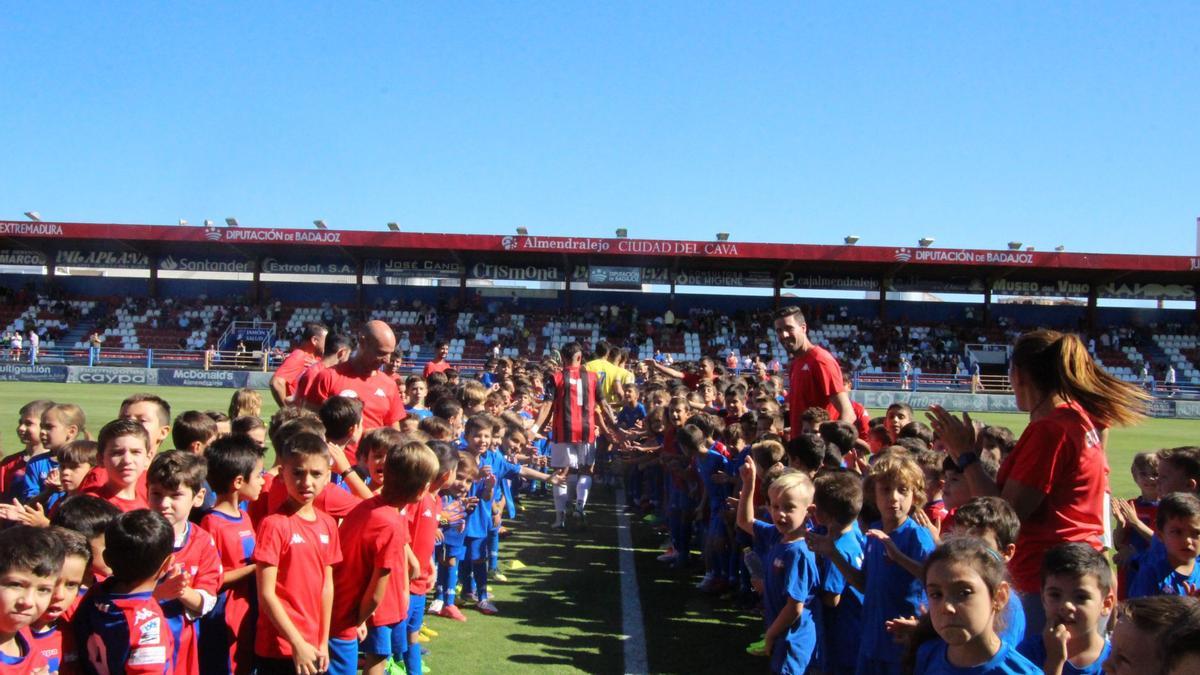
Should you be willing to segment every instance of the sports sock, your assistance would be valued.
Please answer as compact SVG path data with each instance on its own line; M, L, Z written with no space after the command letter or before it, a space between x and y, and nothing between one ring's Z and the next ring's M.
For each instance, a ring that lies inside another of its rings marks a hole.
M456 560L454 563L447 563L447 580L445 594L445 605L454 605L456 598L456 590L458 583L458 565Z
M577 503L578 510L583 511L585 508L593 478L590 474L583 474L578 477L576 489Z
M572 494L577 500L578 496L578 486L581 475L574 473L570 473L567 481L568 493L568 503Z
M555 509L560 518L565 514L568 498L568 485L564 483L553 486L553 492Z

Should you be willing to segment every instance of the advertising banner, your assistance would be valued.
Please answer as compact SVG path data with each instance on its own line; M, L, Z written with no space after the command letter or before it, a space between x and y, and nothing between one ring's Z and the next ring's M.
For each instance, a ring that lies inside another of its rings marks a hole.
M248 378L248 372L244 371L211 370L207 371L200 369L183 369L165 368L158 371L158 384L166 386L183 386L229 388L240 388L245 386Z
M52 366L15 363L0 364L0 381L13 382L42 382L63 383L67 381L67 367L54 365Z
M70 383L140 385L154 386L158 384L158 370L149 368L112 367L102 366L68 366L65 382Z
M601 266L594 265L589 268L587 281L589 286L595 288L628 289L636 290L641 288L643 275L641 267Z

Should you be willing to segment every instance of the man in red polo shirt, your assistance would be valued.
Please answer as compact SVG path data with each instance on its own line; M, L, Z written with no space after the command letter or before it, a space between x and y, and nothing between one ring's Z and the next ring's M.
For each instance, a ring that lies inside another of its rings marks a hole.
M828 351L808 340L806 320L799 307L791 306L777 311L774 325L780 344L790 353L788 398L790 435L793 439L798 436L801 428L800 415L809 407L826 408L832 420L841 420L853 425L856 419L838 362Z
M270 380L269 385L273 397L281 408L291 403L297 383L301 375L307 368L321 359L324 353L324 345L328 329L322 324L310 322L304 325L303 334L300 342L296 347L284 360Z
M449 343L441 339L435 345L435 358L425 364L423 371L423 377L427 379L432 373L445 371L452 366L447 360L449 352Z
M403 399L394 380L379 369L391 360L397 342L393 331L385 322L374 320L365 324L360 335L357 349L349 360L315 374L305 394L305 405L316 410L330 397L341 396L359 399L363 403L362 422L364 431L387 426L399 429L399 422L406 417Z

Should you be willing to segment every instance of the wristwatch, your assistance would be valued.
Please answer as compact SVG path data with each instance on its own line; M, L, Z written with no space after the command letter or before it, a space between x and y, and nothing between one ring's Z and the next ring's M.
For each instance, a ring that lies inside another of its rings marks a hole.
M975 452L969 452L961 453L956 462L956 463L960 471L963 471L971 465L977 462L979 458Z

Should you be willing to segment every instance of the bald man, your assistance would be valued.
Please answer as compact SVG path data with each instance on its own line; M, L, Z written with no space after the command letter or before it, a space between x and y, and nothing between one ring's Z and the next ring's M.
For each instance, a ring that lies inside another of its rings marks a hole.
M395 381L379 369L389 362L396 346L396 339L392 328L382 321L374 320L365 324L359 335L358 347L349 360L322 371L315 376L306 393L306 404L317 410L329 397L340 396L360 399L363 404L363 430L368 431L374 428L388 426L399 429L400 423L406 416L403 400Z

